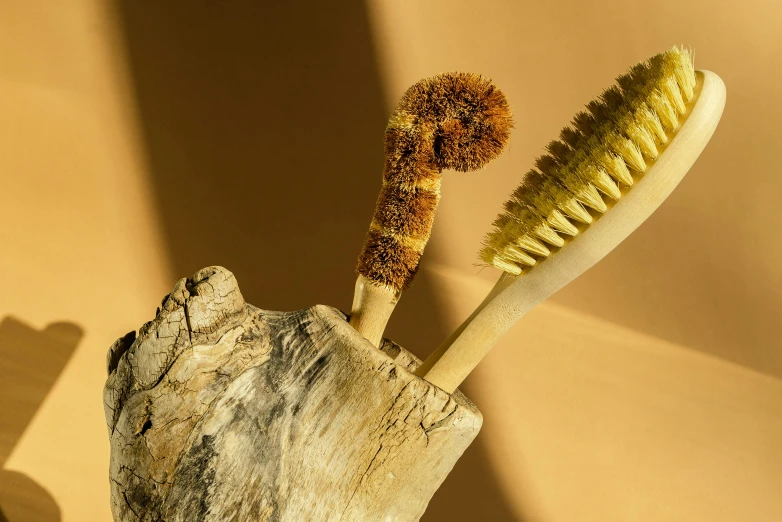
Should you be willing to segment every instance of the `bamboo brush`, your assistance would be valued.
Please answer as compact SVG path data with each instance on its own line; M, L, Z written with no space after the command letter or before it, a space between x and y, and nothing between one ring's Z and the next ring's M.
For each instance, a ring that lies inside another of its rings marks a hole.
M481 168L500 154L510 134L512 119L506 96L488 80L476 74L462 73L446 73L420 81L407 90L390 119L385 132L385 164L382 187L372 221L358 261L356 282L350 324L374 345L378 346L388 320L403 290L409 286L417 270L419 261L429 237L440 196L441 170L471 171Z
M504 271L493 289L471 316L417 369L416 374L452 393L495 343L525 313L599 261L629 235L663 202L691 167L711 137L721 117L726 97L725 85L717 75L708 71L695 71L690 50L675 47L633 67L582 112L562 132L558 141L553 141L510 198L485 241L480 256L485 263Z

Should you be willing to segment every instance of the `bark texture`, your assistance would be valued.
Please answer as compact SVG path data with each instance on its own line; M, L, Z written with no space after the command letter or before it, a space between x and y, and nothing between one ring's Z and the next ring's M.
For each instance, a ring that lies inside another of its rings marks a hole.
M106 356L109 376L103 393L111 449L110 481L112 509L115 521L327 521L418 520L437 488L481 428L482 418L475 406L459 392L449 394L410 373L421 362L387 339L379 351L349 326L343 313L323 305L291 313L263 311L245 303L232 273L220 267L210 267L178 282L162 304L154 320L115 342Z

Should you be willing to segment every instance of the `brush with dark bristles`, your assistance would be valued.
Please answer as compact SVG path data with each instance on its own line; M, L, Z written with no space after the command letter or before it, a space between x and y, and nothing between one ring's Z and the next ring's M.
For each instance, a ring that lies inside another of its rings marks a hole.
M684 176L708 142L718 123L725 103L725 87L718 76L708 71L695 71L690 50L674 47L632 68L574 119L547 148L548 154L539 158L503 208L479 255L484 262L505 272L482 304L415 372L450 393L456 388L507 329L536 304L545 299L593 265L620 243L660 205Z
M420 257L429 238L440 195L441 170L471 171L481 168L500 154L509 137L512 124L510 109L505 95L488 80L476 74L462 73L447 73L420 81L407 90L389 121L385 134L385 164L382 187L373 219L358 261L357 271L358 275L350 320L350 324L374 345L378 346L387 322L403 290L409 286L418 268Z

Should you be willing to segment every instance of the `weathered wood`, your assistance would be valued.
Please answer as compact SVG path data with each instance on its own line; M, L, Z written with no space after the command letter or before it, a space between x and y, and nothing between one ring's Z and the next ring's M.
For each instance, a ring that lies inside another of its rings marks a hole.
M459 392L448 394L411 373L421 361L386 339L380 351L359 335L338 310L321 305L291 313L262 311L244 302L233 275L222 267L209 267L177 283L152 322L116 341L107 354L109 377L103 394L111 446L111 500L116 521L242 521L417 520L440 484L480 429L482 418L475 406Z

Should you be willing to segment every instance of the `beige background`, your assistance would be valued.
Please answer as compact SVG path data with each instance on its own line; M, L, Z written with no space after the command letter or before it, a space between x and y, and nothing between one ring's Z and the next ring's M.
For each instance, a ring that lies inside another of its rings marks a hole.
M431 504L425 520L622 521L779 521L782 517L782 349L777 325L782 317L782 246L775 240L782 223L777 202L782 185L774 156L782 122L778 93L782 87L782 7L776 2L526 2L382 1L264 7L257 3L139 2L0 0L0 419L0 510L9 521L109 521L106 436L101 403L105 351L115 338L147 321L176 278L218 263L234 271L248 300L264 308L290 310L324 302L347 310L352 292L353 264L379 188L384 120L403 90L421 77L450 70L469 70L490 76L509 96L518 122L508 152L482 173L444 175L442 203L421 274L388 326L391 337L424 356L480 302L497 274L472 267L480 239L504 199L540 151L577 110L630 64L678 42L694 46L697 67L717 71L728 85L728 104L717 134L686 179L654 216L605 260L524 318L488 357L464 387L485 414L485 428Z

